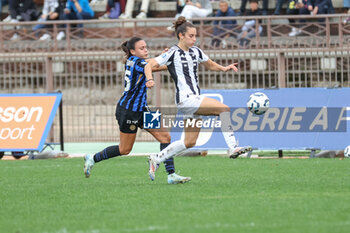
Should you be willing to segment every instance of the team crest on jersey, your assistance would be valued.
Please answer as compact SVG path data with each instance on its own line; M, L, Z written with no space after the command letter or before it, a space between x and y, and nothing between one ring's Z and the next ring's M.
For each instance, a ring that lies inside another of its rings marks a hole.
M130 125L130 130L133 131L136 129L136 125Z
M156 112L144 112L144 129L160 129L161 125L161 114L158 109Z
M131 60L127 60L126 63L127 66L133 67L135 63L135 62Z

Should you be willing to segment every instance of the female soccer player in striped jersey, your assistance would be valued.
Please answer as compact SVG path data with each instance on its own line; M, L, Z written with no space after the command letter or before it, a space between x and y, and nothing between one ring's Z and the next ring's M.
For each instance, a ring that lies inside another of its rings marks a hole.
M117 105L116 112L116 116L120 129L120 144L108 147L92 156L93 155L85 155L84 173L87 178L91 175L91 170L95 163L118 156L125 155L130 153L134 144L136 136L137 128L143 128L143 115L144 111L148 111L147 102L147 87L155 85L153 80L146 81L144 72L144 68L147 63L145 60L148 56L148 52L146 42L140 38L134 37L123 43L122 48L126 55L125 68L125 73L124 77L125 81L125 87L123 95ZM168 183L174 184L177 183L184 183L190 180L190 177L184 177L180 176L175 173L174 163L173 159L168 158L164 162L168 175ZM170 144L170 136L168 132L160 129L148 129L146 130L160 142L160 149L162 150ZM154 71L167 70L166 66L159 66L152 69Z
M251 146L243 147L238 147L232 128L230 117L230 108L226 105L214 99L200 95L200 91L197 72L199 64L202 62L206 69L226 72L230 70L238 71L236 64L231 64L225 67L218 64L213 61L199 48L195 46L197 32L195 27L183 17L179 17L174 24L176 34L179 41L178 44L172 47L165 53L149 61L145 68L146 80L153 80L152 75L152 68L165 65L167 66L170 74L175 83L176 89L176 103L179 111L183 113L188 118L196 119L196 121L201 120L199 115L210 116L220 116L222 124L222 132L229 150L230 158L237 158L239 155L252 150ZM185 124L185 135L184 140L179 140L172 143L166 149L155 155L151 155L149 159L149 175L154 181L156 171L160 163L185 150L194 146L196 143L200 130L196 125L189 125Z

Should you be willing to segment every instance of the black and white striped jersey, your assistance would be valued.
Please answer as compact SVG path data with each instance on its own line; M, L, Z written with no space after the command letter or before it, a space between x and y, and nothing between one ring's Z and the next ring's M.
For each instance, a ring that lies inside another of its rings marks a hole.
M195 46L191 47L189 51L185 51L178 47L179 46L174 45L165 53L155 58L157 62L160 66L167 65L169 71L175 83L176 89L176 104L181 102L190 95L200 95L200 89L198 85L198 67L200 63L208 61L208 56L199 48Z

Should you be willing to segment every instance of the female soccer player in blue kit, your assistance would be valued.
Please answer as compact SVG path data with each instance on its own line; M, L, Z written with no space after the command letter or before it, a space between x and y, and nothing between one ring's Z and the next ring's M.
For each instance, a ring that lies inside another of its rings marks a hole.
M146 77L144 73L144 68L147 63L148 51L146 42L140 38L134 37L128 41L124 42L121 47L125 53L126 58L125 65L125 73L124 77L125 81L125 87L124 92L117 105L116 112L116 116L120 129L120 144L108 147L92 156L93 155L85 155L84 173L87 178L91 175L91 170L95 163L112 158L117 156L126 155L130 153L135 142L136 134L138 128L143 128L143 112L148 111L147 102L147 87L150 87L154 85L154 81L150 80L146 81ZM174 162L172 158L164 161L165 167L168 174L168 183L173 184L184 183L192 179L189 177L184 177L180 176L175 173ZM170 144L170 136L168 132L160 129L146 129L156 140L160 142L160 149L163 150ZM166 66L161 67L159 66L152 69L154 71L167 70Z

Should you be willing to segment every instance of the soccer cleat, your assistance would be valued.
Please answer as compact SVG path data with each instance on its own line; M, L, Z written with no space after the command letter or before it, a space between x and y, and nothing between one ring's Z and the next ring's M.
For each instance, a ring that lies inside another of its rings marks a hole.
M157 154L151 154L148 159L149 167L149 176L152 181L154 181L155 177L155 173L159 166L159 165L156 161L157 158Z
M252 151L252 147L250 146L246 146L244 147L235 147L229 150L229 157L233 159L237 158L240 155L250 151Z
M169 175L168 176L168 184L176 184L189 182L191 179L191 177L185 177L175 174L177 173L173 173Z
M93 157L94 156L87 154L84 158L85 162L84 165L84 169L85 177L88 178L90 177L91 173L91 171L95 163Z

